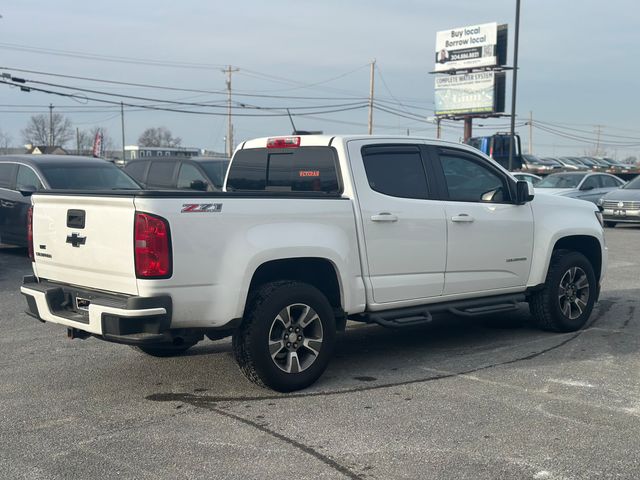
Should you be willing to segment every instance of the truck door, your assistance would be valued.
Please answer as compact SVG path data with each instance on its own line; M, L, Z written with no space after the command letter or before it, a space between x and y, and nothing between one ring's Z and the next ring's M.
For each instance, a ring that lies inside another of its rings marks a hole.
M435 171L442 176L438 184L444 188L443 195L448 228L448 245L444 295L496 290L524 286L529 274L533 244L533 216L530 204L520 205L513 204L506 174L482 158L465 151L452 148L439 148L438 162Z
M446 254L446 222L442 202L431 198L431 190L425 163L428 152L425 145L406 143L373 143L369 141L349 141L348 148L359 203L369 277L374 303L385 303L429 298L442 295Z

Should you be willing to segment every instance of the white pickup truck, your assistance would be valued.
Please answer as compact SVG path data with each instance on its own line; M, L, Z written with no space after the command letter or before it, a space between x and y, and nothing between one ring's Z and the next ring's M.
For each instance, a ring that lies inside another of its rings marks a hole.
M206 336L212 339L233 335L233 353L243 373L254 382L283 392L304 388L318 379L329 362L337 331L345 328L347 319L395 327L429 322L435 312L448 312L469 316L508 311L525 301L542 328L565 332L583 328L591 313L606 269L607 253L600 214L593 203L554 196L534 195L526 182L519 182L495 162L466 145L408 137L336 136L311 135L250 140L237 147L226 176L224 192L146 191L80 192L45 192L34 194L29 236L34 275L25 278L21 290L27 301L29 314L42 321L65 325L71 338L93 337L134 346L149 355L166 356L181 353Z

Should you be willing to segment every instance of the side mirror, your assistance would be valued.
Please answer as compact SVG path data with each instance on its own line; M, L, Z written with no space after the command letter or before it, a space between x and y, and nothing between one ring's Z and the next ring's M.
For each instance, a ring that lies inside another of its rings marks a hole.
M581 191L586 191L594 189L594 186L590 185L582 185L580 188Z
M207 191L208 185L209 184L205 181L201 180L193 180L190 184L190 189L200 191Z
M32 185L23 185L19 190L19 191L24 197L28 197L30 196L38 190L36 186Z
M534 190L533 186L529 183L523 180L519 180L516 184L516 204L521 205L533 200L534 196Z

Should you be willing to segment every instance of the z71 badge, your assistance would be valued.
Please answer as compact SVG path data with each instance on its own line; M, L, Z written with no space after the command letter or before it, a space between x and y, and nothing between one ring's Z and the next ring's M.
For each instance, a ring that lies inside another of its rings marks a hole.
M201 204L183 204L182 208L181 213L217 213L221 212L223 203L203 203Z

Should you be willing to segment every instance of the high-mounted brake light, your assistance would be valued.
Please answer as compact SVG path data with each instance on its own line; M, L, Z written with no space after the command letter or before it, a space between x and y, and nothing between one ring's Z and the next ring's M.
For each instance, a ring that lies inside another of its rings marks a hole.
M267 148L296 148L300 147L301 137L297 136L291 136L289 137L280 137L268 138L267 143Z
M135 226L134 243L136 276L139 278L169 278L172 273L170 232L168 223L165 219L149 214L136 212L135 219Z
M27 229L28 251L28 256L33 263L35 261L34 257L33 236L33 206L30 206L27 212Z

